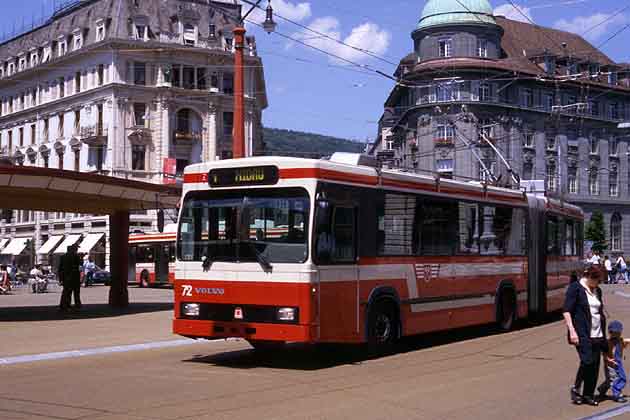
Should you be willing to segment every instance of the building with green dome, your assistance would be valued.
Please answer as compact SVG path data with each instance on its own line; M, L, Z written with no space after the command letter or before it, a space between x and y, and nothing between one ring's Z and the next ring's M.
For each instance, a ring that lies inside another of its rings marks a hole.
M372 151L385 165L434 176L479 181L516 188L527 185L519 181L541 181L547 194L581 206L589 219L591 212L598 209L604 212L608 229L610 254L630 253L630 136L617 127L622 120L630 121L630 64L616 63L584 39L575 34L496 16L488 0L428 0L425 5L416 27L412 29L413 51L401 60L395 74L399 81L386 99L377 138ZM519 179L514 181L502 156Z

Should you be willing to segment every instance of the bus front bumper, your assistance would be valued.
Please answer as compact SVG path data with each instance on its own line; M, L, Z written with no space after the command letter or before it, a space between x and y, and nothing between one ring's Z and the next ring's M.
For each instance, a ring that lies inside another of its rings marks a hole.
M181 319L173 319L173 333L180 335L193 338L219 339L224 338L243 338L249 340L262 340L292 342L313 342L316 335L316 327L308 325L278 324L243 322L233 322Z

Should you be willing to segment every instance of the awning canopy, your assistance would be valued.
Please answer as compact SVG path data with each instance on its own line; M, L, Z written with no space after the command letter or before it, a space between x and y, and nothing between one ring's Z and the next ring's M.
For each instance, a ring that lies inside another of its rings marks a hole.
M87 235L82 241L79 247L78 252L80 254L88 254L94 247L98 242L104 235L104 233L93 233Z
M16 238L12 239L8 246L3 249L1 253L3 255L11 255L15 256L19 255L24 251L28 244L33 238L27 237L29 238Z
M51 252L59 242L63 239L63 235L59 235L55 236L51 236L43 245L37 252L39 254L43 254L43 255L51 253Z
M10 240L11 239L0 239L0 250L4 248Z
M69 247L74 244L77 243L81 236L81 235L76 234L78 235L68 235L63 241L57 248L54 252L54 254L65 254L67 251L68 247Z

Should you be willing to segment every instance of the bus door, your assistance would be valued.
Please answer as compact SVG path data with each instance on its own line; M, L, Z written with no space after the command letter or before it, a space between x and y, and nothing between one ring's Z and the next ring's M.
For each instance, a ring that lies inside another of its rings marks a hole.
M318 334L321 341L346 341L358 337L360 329L359 322L358 282L359 280L357 234L358 207L353 204L333 204L327 201L318 201L316 213L315 259L319 267L319 330Z
M540 198L533 195L528 195L529 213L528 217L529 221L528 238L528 283L527 287L528 299L528 316L534 320L542 318L547 310L546 300L547 286L547 228L545 202Z
M160 244L156 246L155 273L155 283L168 283L169 263L170 259L169 252L169 244Z

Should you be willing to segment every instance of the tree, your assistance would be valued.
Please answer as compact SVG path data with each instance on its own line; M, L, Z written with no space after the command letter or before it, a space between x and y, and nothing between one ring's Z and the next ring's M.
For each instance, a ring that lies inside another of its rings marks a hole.
M587 223L585 231L585 239L593 242L592 249L594 251L599 251L600 253L607 249L608 245L606 239L606 235L605 228L604 219L603 215L601 211L594 211L589 222Z

